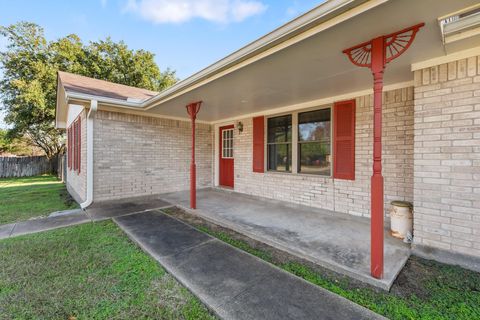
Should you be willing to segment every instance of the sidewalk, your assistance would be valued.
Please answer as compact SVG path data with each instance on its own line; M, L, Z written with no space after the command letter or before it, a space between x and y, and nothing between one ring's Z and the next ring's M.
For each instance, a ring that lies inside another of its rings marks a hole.
M154 196L127 198L120 200L107 201L94 204L85 211L80 209L69 210L53 213L47 217L43 217L4 225L0 225L0 240L7 238L50 230L84 223L104 220L128 214L140 212L147 210L161 208L171 206L170 204Z
M2 239L49 230L90 222L92 220L81 210L77 210L79 211L68 214L28 220L4 225L0 225L0 239Z
M197 230L190 226L158 211L145 211L145 212L114 218L115 222L141 247L153 257L222 319L383 319L382 317L346 299L317 286L311 284L268 263Z

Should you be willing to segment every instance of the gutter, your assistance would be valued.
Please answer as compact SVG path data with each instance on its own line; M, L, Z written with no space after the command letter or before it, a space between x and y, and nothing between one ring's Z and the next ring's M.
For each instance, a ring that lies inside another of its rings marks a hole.
M97 100L91 100L91 103L89 111L87 115L87 160L86 190L87 195L86 200L82 203L80 205L81 208L84 209L91 205L93 201L93 123L94 119L93 117L97 110L98 104Z
M140 110L142 109L143 105L146 100L136 102L100 96L93 95L74 92L65 91L66 93L66 100L70 100L91 101L100 102L105 105L118 106L122 106L128 108Z
M217 76L223 76L255 61L255 57L261 59L315 34L320 32L391 0L328 0L315 8L229 55L156 95L141 101L129 101L72 92L67 92L67 98L85 101L95 99L103 104L144 111L152 108L179 95L192 90L199 86L214 80Z
M177 92L197 83L237 64L268 49L309 29L313 25L317 25L330 19L335 16L345 12L361 4L366 2L366 0L328 0L302 15L283 25L218 61L162 92L157 95L145 100L145 107L150 106L156 102L169 97Z

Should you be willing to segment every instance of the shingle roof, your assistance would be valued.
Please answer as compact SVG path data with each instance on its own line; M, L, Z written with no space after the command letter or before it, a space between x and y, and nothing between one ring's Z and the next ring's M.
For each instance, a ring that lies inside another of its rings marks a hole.
M126 100L129 98L144 100L152 97L158 94L158 92L151 91L146 89L138 88L96 79L61 71L59 71L58 76L66 92L73 92L111 98L115 99Z

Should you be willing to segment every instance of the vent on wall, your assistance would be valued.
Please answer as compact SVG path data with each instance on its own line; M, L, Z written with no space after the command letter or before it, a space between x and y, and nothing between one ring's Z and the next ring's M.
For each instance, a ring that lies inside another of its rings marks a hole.
M442 33L443 43L446 44L467 38L478 35L480 35L480 4L479 4L454 13L447 16L441 17L438 19L440 27Z

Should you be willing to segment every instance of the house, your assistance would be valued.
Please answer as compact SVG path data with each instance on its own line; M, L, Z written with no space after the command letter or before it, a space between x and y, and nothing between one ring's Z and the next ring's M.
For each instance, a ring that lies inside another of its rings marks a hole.
M371 275L381 279L383 270L383 224L392 200L407 200L414 204L414 253L452 262L480 270L480 6L476 0L369 0L330 0L160 93L125 86L62 72L58 74L56 127L68 130L68 190L84 208L95 202L145 195L191 190L191 207L196 208L196 189L222 186L241 193L371 218Z

